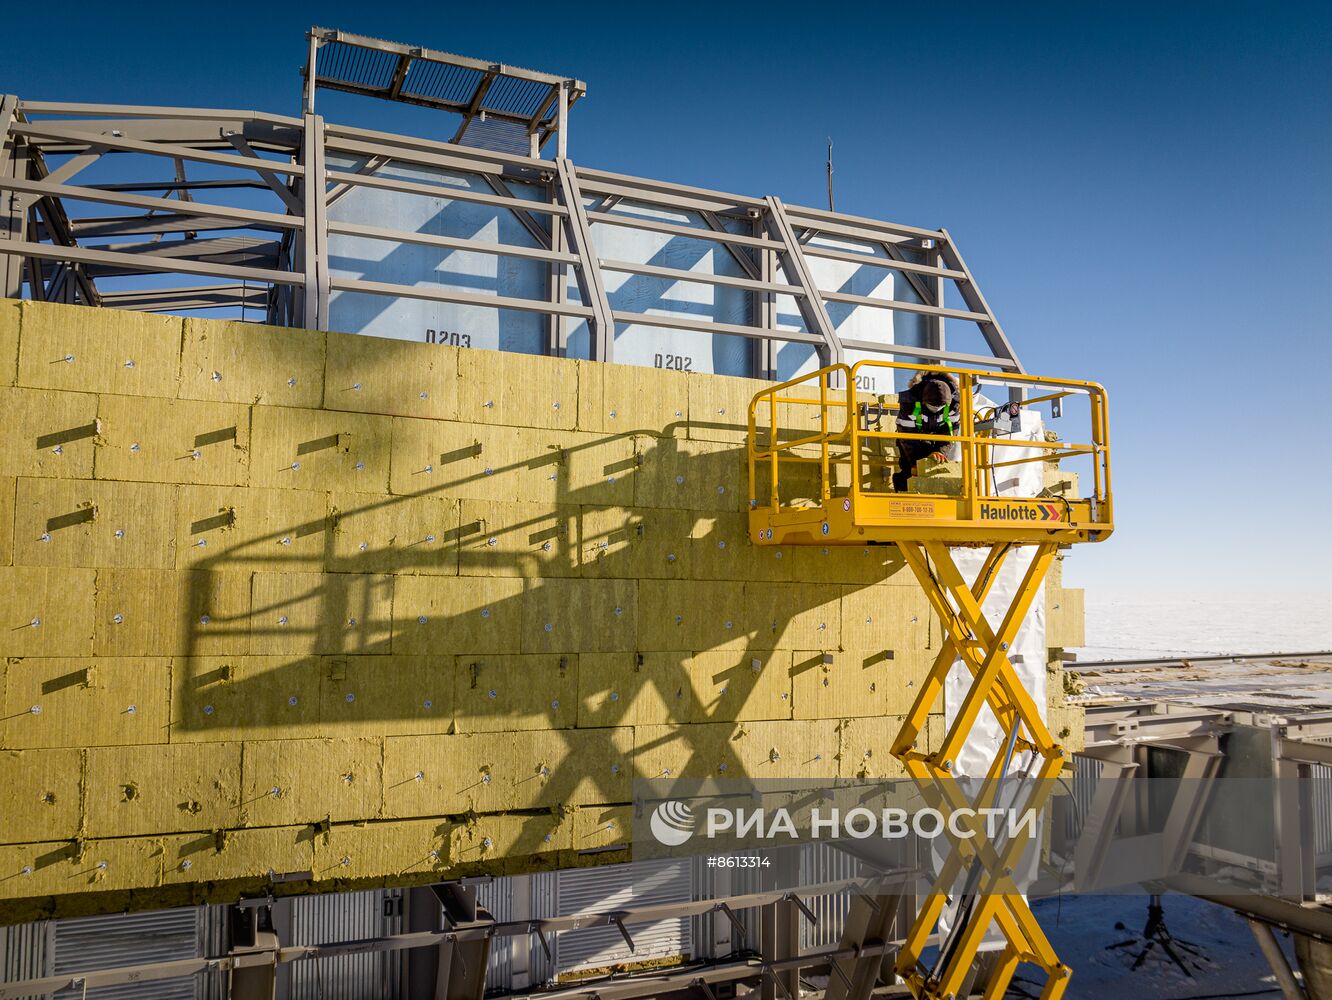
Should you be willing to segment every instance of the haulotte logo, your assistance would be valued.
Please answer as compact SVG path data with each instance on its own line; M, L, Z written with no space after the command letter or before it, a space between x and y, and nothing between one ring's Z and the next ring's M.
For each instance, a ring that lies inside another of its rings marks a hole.
M665 846L674 847L682 846L692 837L696 826L696 819L690 807L684 803L674 800L668 800L660 803L652 813L649 824L654 837Z

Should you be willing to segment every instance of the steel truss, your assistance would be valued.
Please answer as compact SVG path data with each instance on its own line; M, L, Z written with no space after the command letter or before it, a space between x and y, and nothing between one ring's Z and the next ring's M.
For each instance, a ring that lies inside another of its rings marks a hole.
M571 322L589 323L593 358L614 360L614 327L628 325L744 336L755 344L753 375L773 375L773 344L811 344L824 365L839 362L848 350L1021 373L1022 365L948 233L785 204L779 198L736 195L580 167L564 156L549 160L332 124L308 110L301 118L244 111L34 102L11 96L0 98L0 189L8 194L0 223L0 295L57 301L166 311L262 304L267 323L329 329L329 297L344 291L536 312L550 319L549 352L563 354ZM328 241L336 235L545 262L550 266L544 298L501 296L445 287L396 284L330 274ZM358 187L440 197L510 210L535 238L534 247L329 220L328 206ZM605 291L607 271L742 289L750 294L754 323L727 323L611 308ZM599 257L592 227L612 226L703 241L732 256L744 275L722 275ZM839 337L829 317L829 304L926 316L927 344L895 345ZM922 302L891 300L818 287L809 262L823 258L902 274ZM131 274L199 276L218 283L131 293L101 291L98 280ZM460 171L484 179L485 191L384 176L389 164ZM81 172L109 156L144 172L133 181L110 184L78 183ZM947 321L976 323L991 354L971 354L947 349ZM792 296L805 329L777 328L776 297ZM642 207L688 213L697 225L645 217ZM565 300L565 274L572 267L580 302ZM364 161L359 170L330 166L331 157ZM518 197L510 184L535 187L540 198ZM199 165L228 177L190 177ZM950 285L966 308L945 305ZM866 248L861 252L825 245L832 241Z
M241 919L232 923L250 928L225 956L195 958L62 974L39 979L0 983L0 1000L14 1000L61 991L155 982L203 973L228 973L232 1000L273 1000L278 968L295 962L373 952L407 953L428 950L438 953L427 977L409 977L407 996L475 1000L482 997L487 954L492 941L516 937L533 937L549 953L549 934L597 926L615 926L633 948L632 926L668 919L717 913L744 929L737 912L759 907L762 921L771 921L784 906L812 921L817 919L802 899L849 892L871 899L894 900L914 882L915 872L896 872L865 879L847 880L680 903L633 907L607 912L495 922L476 902L474 879L428 887L435 900L435 928L363 940L297 946L281 944L267 916L273 899L243 901L235 910ZM849 962L890 960L903 942L894 938L863 936L857 943L805 954L781 947L766 936L763 956L717 961L680 970L664 969L652 975L620 975L588 985L533 993L545 998L606 1000L683 995L716 997L712 987L747 982L766 996L777 995L796 1000L800 970L822 971Z

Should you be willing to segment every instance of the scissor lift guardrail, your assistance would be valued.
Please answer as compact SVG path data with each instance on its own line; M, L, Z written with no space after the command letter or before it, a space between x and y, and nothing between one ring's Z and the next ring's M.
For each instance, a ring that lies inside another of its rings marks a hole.
M952 850L934 882L899 953L896 968L917 998L950 1000L960 995L985 934L995 925L1006 943L983 995L991 1000L1002 998L1020 962L1034 963L1047 975L1041 998L1057 1000L1067 987L1071 970L1059 961L1011 874L1032 836L1028 825L1004 842L986 836L982 810L995 806L1016 753L1034 754L1021 810L1041 810L1067 757L1044 723L1038 706L1015 671L1007 653L1061 544L1104 540L1113 530L1106 392L1098 384L965 369L864 360L852 366L835 365L758 392L749 407L750 536L756 544L896 544L941 621L947 637L892 747L930 805L945 812ZM950 373L959 384L961 433L949 436L879 429L896 404L855 391L883 371ZM874 485L887 482L886 470L896 464L892 442L914 438L958 444L961 485L957 495L899 492ZM1035 497L1006 496L996 488L996 470L1072 457L1092 461L1091 489L1087 498L1065 497L1044 489ZM995 417L1002 411L1011 421L1025 409L1048 403L1056 414L1074 396L1089 402L1090 442L1072 443L1001 436ZM972 802L953 776L954 761L986 704L1004 729L1004 740ZM939 748L931 752L919 749L928 716L956 659L964 663L974 677ZM1021 544L1036 548L997 630L981 609L1006 558ZM783 469L817 467L816 496L781 500ZM953 559L950 546L988 546L989 551L974 581L969 584ZM950 898L957 900L954 922L931 965L922 956ZM817 406L818 430L801 434L801 419L783 435L780 416L788 406L798 413ZM1000 388L1006 398L977 413L979 387ZM770 480L761 501L758 485L765 472ZM766 418L766 441L760 442L760 415Z

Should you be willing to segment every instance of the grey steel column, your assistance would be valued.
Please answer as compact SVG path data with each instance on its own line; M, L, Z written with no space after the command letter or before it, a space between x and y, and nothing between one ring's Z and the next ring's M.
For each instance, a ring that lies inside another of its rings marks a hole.
M324 120L318 115L306 114L303 119L303 133L301 157L304 174L302 191L303 203L302 257L301 265L304 275L302 324L308 329L327 330L330 281L327 257L327 222L326 175L324 155Z
M16 95L4 95L0 100L0 178L16 177L21 162L16 155L15 141L10 132L10 126L15 116L18 100ZM19 196L11 191L2 191L0 197L0 241L22 241L24 237L26 211L22 207ZM8 298L20 298L22 282L23 256L5 253L0 261L0 296Z
M819 335L823 342L819 349L819 356L823 365L840 364L845 360L843 350L799 243L780 199L770 195L765 197L768 208L769 229L778 242L782 268L790 283L800 287L804 294L797 297L797 305L810 332Z
M1274 974L1285 1000L1307 1000L1306 994L1297 981L1289 963L1276 938L1272 929L1268 924L1249 918L1248 923L1262 952Z
M578 270L580 291L585 304L594 311L588 325L592 335L591 356L594 360L612 361L615 325L592 240L588 221L574 166L567 158L556 160L559 199L568 213L564 220L571 249L579 258Z

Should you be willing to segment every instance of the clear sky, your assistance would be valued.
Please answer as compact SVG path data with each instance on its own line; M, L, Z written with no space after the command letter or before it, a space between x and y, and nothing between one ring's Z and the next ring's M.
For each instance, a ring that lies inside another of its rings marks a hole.
M837 209L951 232L1029 370L1102 382L1110 389L1119 530L1106 545L1079 547L1065 577L1090 587L1207 590L1332 589L1326 582L1332 454L1326 386L1332 361L1332 8L1324 3L758 3L609 3L281 4L234 1L220 5L67 3L10 7L0 89L34 99L245 108L298 113L304 29L316 24L577 76L590 86L570 121L570 156L586 165L818 206L825 203L825 137L835 140ZM447 139L438 115L339 95L320 95L321 111L334 120Z

